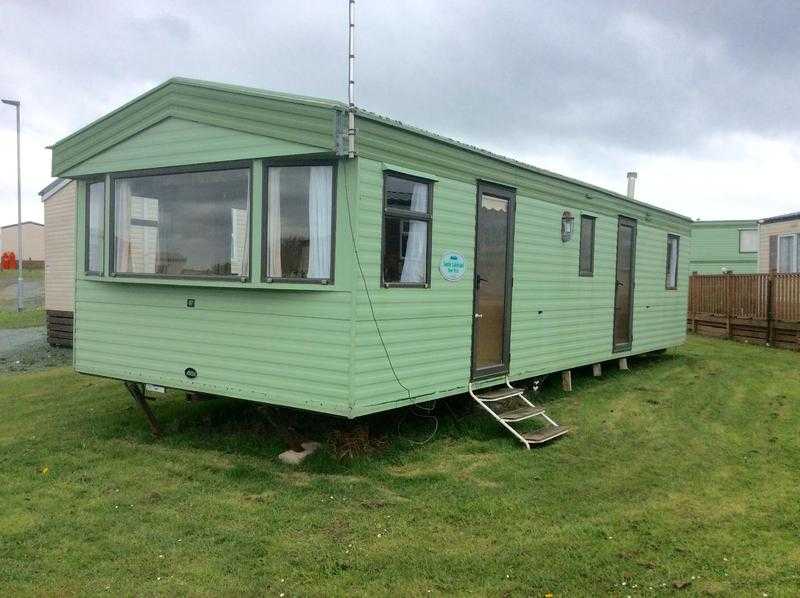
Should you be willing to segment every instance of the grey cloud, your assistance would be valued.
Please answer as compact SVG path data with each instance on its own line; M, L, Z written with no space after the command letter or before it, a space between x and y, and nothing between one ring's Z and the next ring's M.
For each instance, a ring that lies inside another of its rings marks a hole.
M572 1L484 0L397 1L357 0L357 100L364 107L451 136L517 156L540 155L565 146L591 170L618 167L619 155L672 154L706 157L710 137L749 133L792 141L800 130L800 2L789 2L576 0ZM52 142L171 76L180 75L341 99L346 95L346 0L205 2L177 0L139 0L135 2L4 2L0 11L0 93L23 97L30 143ZM0 201L11 189L4 164L0 177ZM3 117L0 126L7 133L13 122Z

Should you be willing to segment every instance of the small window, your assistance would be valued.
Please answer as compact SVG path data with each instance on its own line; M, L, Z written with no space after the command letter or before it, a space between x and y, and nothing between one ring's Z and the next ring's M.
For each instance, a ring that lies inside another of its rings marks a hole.
M212 170L118 177L114 179L114 229L113 258L114 270L118 274L160 277L201 277L206 278L243 277L248 274L248 240L250 168L229 168Z
M670 234L667 237L667 251L666 274L666 288L670 290L677 289L678 271L679 245L679 236Z
M798 242L800 235L783 235L778 237L777 256L777 269L778 273L792 273L799 271L798 265L800 261L800 247L798 247Z
M581 215L580 245L579 258L579 276L593 276L594 262L595 226L596 218L591 216Z
M101 274L103 270L103 262L105 219L105 185L103 181L87 183L86 205L86 273L91 274Z
M432 183L426 180L395 174L386 173L384 177L384 202L382 264L382 282L384 286L428 287L430 281L429 257L431 242L431 207Z
M755 253L758 249L758 233L757 229L739 229L739 253Z
M267 172L267 190L265 212L266 231L265 264L264 270L266 279L326 283L332 278L333 218L333 165L315 165L268 167Z

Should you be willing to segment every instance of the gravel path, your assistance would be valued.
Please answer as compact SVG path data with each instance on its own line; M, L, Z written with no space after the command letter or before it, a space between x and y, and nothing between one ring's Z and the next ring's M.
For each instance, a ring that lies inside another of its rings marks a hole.
M45 327L36 327L34 328L10 329L0 329L0 372L10 372L29 371L70 364L72 352L70 348L52 347L47 344Z

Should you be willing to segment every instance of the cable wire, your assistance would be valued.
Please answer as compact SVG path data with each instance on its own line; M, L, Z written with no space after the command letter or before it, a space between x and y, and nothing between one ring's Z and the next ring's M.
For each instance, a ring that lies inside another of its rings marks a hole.
M347 179L348 179L347 172L345 172L344 181L350 234L356 260L364 287L368 302L372 319L392 373L397 383L406 391L409 400L412 400L411 390L402 383L395 369L376 317L372 300L368 287L367 281L358 251L352 220L350 194Z

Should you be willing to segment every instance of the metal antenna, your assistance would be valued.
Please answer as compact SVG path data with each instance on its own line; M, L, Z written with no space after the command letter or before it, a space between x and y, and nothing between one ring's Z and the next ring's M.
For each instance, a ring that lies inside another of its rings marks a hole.
M349 26L348 71L348 157L353 158L355 154L355 90L354 73L355 51L354 45L355 37L355 0L349 0Z

